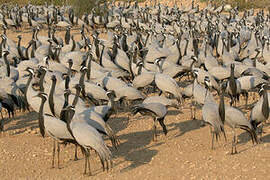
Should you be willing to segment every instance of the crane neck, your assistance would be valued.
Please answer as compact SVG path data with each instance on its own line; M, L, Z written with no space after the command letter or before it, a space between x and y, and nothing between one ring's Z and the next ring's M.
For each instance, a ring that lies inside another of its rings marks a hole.
M89 58L87 68L87 80L90 81L91 72L91 68L92 58L93 58L91 54L89 54L88 60Z
M230 74L230 78L234 80L234 68L232 66Z
M103 64L102 60L105 47L104 45L103 45L100 57L99 62L100 60L100 64L103 68L104 67Z
M180 62L182 58L182 55L180 47L180 39L181 39L179 36L177 43L176 41L176 45L179 55L177 62L178 65L180 65Z
M63 108L66 108L69 104L69 95L71 94L68 93L66 94L64 94L65 101L64 102Z
M225 119L225 110L224 95L224 90L222 89L220 96L219 109L219 114L222 122L224 125Z
M4 39L3 38L0 44L0 58L2 58L2 54L3 48Z
M109 97L109 99L108 106L110 106L114 111L116 109L115 105L115 101L113 97Z
M138 75L141 75L142 71L142 69L143 65L139 65L138 71Z
M23 54L21 48L21 38L19 38L18 42L18 46L17 47L18 53L21 59L23 59Z
M25 58L28 59L29 59L29 49L32 45L30 42L26 48L25 54Z
M263 93L263 97L262 112L263 115L267 120L269 116L269 109L268 94L267 92L264 88Z
M7 54L4 54L4 60L6 67L7 73L6 71L6 76L9 77L10 77L10 64L8 60L7 59Z
M54 54L52 50L52 43L50 41L48 48L48 56L52 58L53 60L54 58Z
M136 51L131 58L130 57L129 62L128 66L129 64L129 68L131 75L131 80L133 80L135 76L134 77L134 73L132 67L132 62L135 61L136 54L135 56Z
M49 95L49 106L52 114L55 116L54 100L54 95L56 84L56 80L53 80L52 83Z
M117 55L118 49L118 48L116 43L114 43L112 50L112 54L111 58L114 63L115 61L115 59Z
M46 71L42 72L41 72L39 84L41 93L42 92L44 92L44 87L43 82L44 84L44 79L46 72Z
M100 57L99 46L98 42L99 43L98 39L95 37L94 38L95 52L98 60Z
M81 88L77 88L76 91L75 97L72 103L72 106L75 107L77 105L79 97L81 90Z
M60 61L59 55L60 57L61 48L57 48L55 54L56 54L55 59L58 63L62 63Z
M71 76L67 76L65 80L65 89L69 89L70 77Z
M26 101L26 107L30 106L29 105L27 98L27 92L31 83L31 82L33 78L32 72L31 74L30 72L29 77L27 81L25 90L23 94Z
M76 46L76 43L73 37L72 39L72 45L71 52L75 50Z
M84 83L85 79L85 75L86 73L84 70L81 74L81 76L79 82L79 83L81 87L81 92L83 97L86 97L85 90L85 81Z
M184 57L187 53L187 50L189 42L188 38L187 40L186 38L186 43L184 51L184 55L183 55Z
M71 120L72 120L75 113L75 111L70 109L67 110L63 113L65 113L64 118L65 118L64 121L66 122L67 126L67 128L72 137L75 139L75 138L72 131L70 126Z
M70 31L71 30L67 29L65 35L65 42L68 46L70 39Z
M60 114L60 120L65 121L63 122L67 122L65 118L67 117L65 117L66 115L66 111L68 110L64 109L68 106L69 98L70 93L69 95L69 93L65 93L64 96L65 99L63 107Z
M40 132L43 138L45 137L45 131L44 118L43 113L44 105L46 101L46 99L44 98L42 98L39 110L39 126Z
M3 39L3 47L6 48L7 44L7 39Z
M36 42L34 41L32 45L31 58L34 58L35 56L36 46Z

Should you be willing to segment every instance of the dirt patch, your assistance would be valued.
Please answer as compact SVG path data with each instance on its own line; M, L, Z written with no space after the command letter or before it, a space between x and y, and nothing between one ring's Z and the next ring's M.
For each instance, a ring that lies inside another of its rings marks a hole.
M223 138L215 145L215 150L210 150L211 138L208 126L201 127L201 112L197 111L196 117L200 120L190 120L189 102L186 102L184 107L180 110L175 109L171 109L165 120L169 132L165 137L159 127L158 142L152 142L152 132L151 130L153 123L151 119L140 115L132 116L128 113L121 113L114 116L109 123L116 132L120 139L121 143L118 150L112 148L110 142L106 140L112 150L114 167L108 172L102 172L102 168L98 159L95 153L91 152L91 166L94 176L90 177L92 179L253 179L270 178L269 171L270 166L269 162L270 156L269 152L270 148L270 129L267 124L263 138L264 143L254 146L252 144L248 134L240 130L237 131L239 141L238 148L239 154L234 155L230 155L232 134L230 128L226 127L228 142L225 142ZM52 145L53 141L49 137L41 138L37 125L37 113L31 112L26 114L18 113L16 118L11 120L5 119L6 124L5 128L6 132L0 139L0 163L1 179L85 179L89 177L83 175L84 160L82 154L79 153L80 160L73 162L74 154L74 146L70 145L61 148L61 169L55 168L51 168L52 152Z

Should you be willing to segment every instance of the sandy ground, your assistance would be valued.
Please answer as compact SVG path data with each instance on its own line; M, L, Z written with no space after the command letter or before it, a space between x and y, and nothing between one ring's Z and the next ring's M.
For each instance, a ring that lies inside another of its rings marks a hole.
M112 152L114 167L108 172L103 172L100 162L95 153L91 152L91 168L94 175L90 177L83 175L84 160L80 151L79 156L80 160L74 162L74 146L70 145L61 148L60 163L61 168L51 168L52 152L52 147L53 141L48 137L43 139L39 133L37 121L37 114L33 112L27 113L17 113L15 118L11 119L4 118L5 124L5 133L0 136L0 173L1 179L93 179L191 179L270 179L269 168L270 170L270 127L266 125L261 144L254 146L251 141L247 133L240 130L237 131L239 141L238 148L238 154L234 155L230 155L232 134L230 128L226 127L228 140L226 143L223 138L215 145L215 149L211 151L211 138L208 126L201 127L201 111L197 111L196 116L198 120L191 120L190 115L190 101L186 101L181 110L171 108L165 120L168 130L167 136L163 135L160 127L158 125L159 134L157 143L152 141L152 129L153 122L150 118L139 116L141 115L132 116L128 113L121 113L114 116L108 121L112 128L116 131L121 143L118 150L113 149L110 142L106 140ZM31 37L27 31L18 33L9 31L7 36L15 40L18 34L22 34L24 44L29 41ZM44 31L39 35L47 35ZM63 37L63 31L59 34ZM75 39L79 39L78 34Z
M128 113L121 113L114 116L108 121L112 128L116 131L121 143L118 150L113 149L110 142L106 140L113 154L113 159L114 167L108 172L103 172L98 158L95 153L91 152L91 169L94 175L90 177L83 175L84 160L80 151L79 156L80 160L74 162L74 146L70 145L62 147L60 157L60 169L51 167L53 141L48 137L44 138L40 137L37 121L37 114L33 112L24 114L19 112L13 120L5 119L5 132L0 139L0 165L1 179L85 179L89 178L94 179L202 179L269 179L270 141L270 129L267 124L262 139L264 143L254 146L247 133L240 130L237 131L239 142L237 147L239 153L235 155L230 155L232 134L230 128L226 127L228 142L225 142L223 138L217 143L215 143L215 149L211 151L211 138L208 126L201 127L201 112L197 111L196 117L200 120L191 120L190 115L189 101L187 101L180 111L174 108L170 109L165 121L168 128L168 132L167 137L163 135L160 126L158 132L159 134L157 143L152 141L152 129L153 122L150 118L139 116L141 115L132 116Z

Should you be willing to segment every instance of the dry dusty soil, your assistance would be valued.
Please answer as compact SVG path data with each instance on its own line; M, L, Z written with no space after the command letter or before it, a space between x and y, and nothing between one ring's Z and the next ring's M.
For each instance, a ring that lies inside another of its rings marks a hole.
M230 128L226 128L228 139L226 143L222 137L219 142L215 144L215 149L211 151L211 138L208 126L201 127L201 120L191 120L189 106L189 102L186 102L184 107L180 110L171 108L166 118L165 122L168 127L168 133L165 137L159 127L158 142L152 142L152 132L151 130L153 123L151 119L140 115L132 116L128 113L121 113L114 116L109 122L112 127L116 131L121 143L118 150L112 149L109 140L106 141L113 153L113 168L108 172L103 172L98 158L95 153L91 153L91 168L94 175L90 177L83 175L84 160L82 154L79 153L80 160L73 162L74 148L71 144L61 148L60 163L60 169L56 168L51 168L52 150L52 145L53 141L48 136L44 139L40 136L37 123L37 113L31 112L26 114L18 113L16 117L11 120L5 119L6 124L5 128L6 132L0 139L0 165L1 179L85 179L89 178L94 179L270 179L269 169L270 167L270 128L266 125L265 132L262 139L264 143L254 146L247 133L240 130L237 132L239 141L238 146L238 154L234 155L230 155L232 134ZM197 119L201 119L201 114L199 110L197 113Z
M237 131L239 141L238 146L238 154L234 155L230 155L232 134L230 128L226 127L228 140L226 143L223 138L215 145L215 149L211 151L211 138L208 126L201 127L201 112L198 110L196 116L198 120L191 120L190 115L190 101L186 101L181 110L171 108L165 120L168 130L167 136L163 135L159 126L159 134L157 143L152 141L152 129L153 122L150 118L139 116L141 115L132 116L128 113L121 113L113 116L109 123L116 132L121 142L118 150L113 149L110 142L106 140L113 154L113 168L108 172L103 172L100 162L95 153L91 152L91 167L93 174L91 177L83 175L84 160L80 151L79 156L80 160L73 162L74 146L70 145L61 148L60 163L61 168L51 168L52 150L53 141L48 137L43 139L39 133L37 121L37 115L35 112L25 113L17 113L15 118L11 119L4 118L5 124L5 133L0 136L0 179L113 179L211 179L270 179L270 127L266 124L263 136L263 143L254 146L251 141L247 133L240 130ZM8 31L8 36L16 41L17 34L22 34L24 43L30 41L31 35L26 30L23 32L16 32ZM45 31L39 34L45 35Z

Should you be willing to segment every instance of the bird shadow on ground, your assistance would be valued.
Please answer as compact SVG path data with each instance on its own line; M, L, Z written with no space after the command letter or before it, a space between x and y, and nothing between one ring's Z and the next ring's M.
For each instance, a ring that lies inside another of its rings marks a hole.
M193 120L189 120L181 122L173 123L169 124L168 127L173 127L169 129L169 131L176 130L174 129L179 129L179 134L174 137L178 137L181 136L188 132L194 130L199 129L203 126L200 125L202 125L202 121L200 120L195 119Z
M120 171L123 172L128 171L150 162L155 155L157 155L158 151L157 150L153 150L150 148L162 145L165 142L152 142L153 133L152 129L149 130L142 131L136 132L132 132L127 134L123 134L119 136L120 144L117 151L114 153L116 157L122 157L126 160L116 163L114 163L114 166L116 166L126 162L127 160L129 163L129 165ZM126 128L129 122L128 118L126 117L122 117L121 119L120 117L121 123L112 123L112 128L116 130L117 131L119 131ZM160 129L160 127L159 126L157 131L158 137L164 135ZM159 139L159 137L157 141L161 141ZM119 119L116 121L120 122ZM143 118L138 118L141 119Z
M239 140L238 144L245 144L250 141L251 141L251 138L249 133L243 130L243 132L237 136L238 141Z
M127 128L129 123L129 119L128 116L123 117L113 116L113 118L112 116L108 122L109 125L111 126L115 133L116 133Z
M270 134L267 135L263 136L262 137L261 139L263 143L270 143Z
M242 133L239 135L238 134L238 139L240 140L239 144L244 144L251 140L251 138L249 134L250 133L244 132ZM261 139L263 143L270 143L270 134L267 135L263 136L262 137ZM258 140L259 138L260 134L259 136L258 134Z
M179 110L175 109L177 110L168 110L167 115L172 116L176 116L180 114L183 114L183 112Z
M15 134L19 134L24 132L25 130L26 129L30 127L32 129L34 129L38 127L37 121L38 117L38 113L34 112L29 112L29 113L17 116L16 117L16 114L14 118L4 118L4 125L9 127L5 128L5 132L13 130L20 130L15 133Z
M125 159L123 162L129 161L129 165L121 170L121 172L123 172L128 171L150 162L154 156L158 154L158 151L156 150L151 149L151 148L159 146L163 144L165 142L152 142L152 130L149 130L145 131L135 132L123 135L119 138L122 140L125 140L125 142L121 143L121 147L119 149L116 153L116 156L119 156L124 158ZM161 131L157 133L160 135ZM117 163L121 165L122 162ZM148 145L151 144L150 146Z

